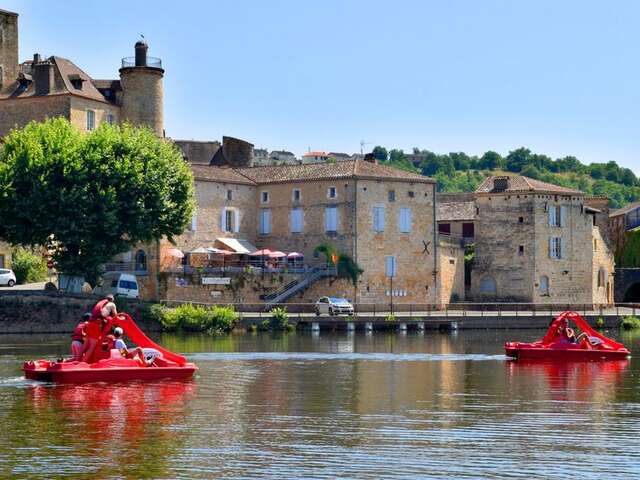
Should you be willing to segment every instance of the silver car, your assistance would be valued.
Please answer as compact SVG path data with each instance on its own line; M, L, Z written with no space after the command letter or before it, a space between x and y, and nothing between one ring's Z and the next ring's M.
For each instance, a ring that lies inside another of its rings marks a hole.
M15 275L13 271L9 269L0 269L0 285L6 285L10 287L13 287L16 283L16 279Z
M334 297L322 297L315 303L315 311L316 315L327 314L332 316L342 314L353 315L354 311L354 307L347 299Z

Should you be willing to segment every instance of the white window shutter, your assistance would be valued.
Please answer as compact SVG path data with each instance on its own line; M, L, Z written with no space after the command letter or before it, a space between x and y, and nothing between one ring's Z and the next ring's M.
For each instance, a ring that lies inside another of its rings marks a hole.
M566 226L567 207L565 206L561 206L560 213L560 226L562 227Z
M195 232L196 230L197 232L197 213L194 212L192 215L191 224L191 230Z
M226 210L223 208L221 212L220 221L220 227L222 231L226 231Z
M549 217L549 226L555 226L556 222L556 210L555 206L550 206L548 213Z
M549 237L548 246L549 258L555 258L555 256L554 251L555 253L553 237Z
M559 258L566 258L565 249L565 242L564 238L559 238L560 246L560 254Z
M239 232L240 220L239 210L233 210L234 222L234 226L233 224L234 230L234 232L237 233Z

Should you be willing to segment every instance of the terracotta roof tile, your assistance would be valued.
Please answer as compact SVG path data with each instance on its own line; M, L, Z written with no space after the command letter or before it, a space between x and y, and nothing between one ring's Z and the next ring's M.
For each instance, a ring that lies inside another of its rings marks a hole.
M258 184L277 183L283 183L293 181L303 181L326 180L345 178L380 179L390 179L398 181L406 181L420 183L435 183L434 179L417 174L408 172L384 165L375 164L361 160L353 160L330 163L326 162L294 165L270 166L263 166L235 169L240 173Z
M570 194L583 195L582 191L567 188L519 175L511 176L492 176L485 179L480 186L476 189L476 193L503 193L526 192L541 192L557 194ZM495 190L494 183L495 179L506 179L507 183L507 188L503 190Z
M198 165L192 164L190 166L196 180L217 182L250 185L255 185L256 183L234 169L226 167L218 167L206 165Z
M461 202L439 203L437 205L437 213L436 215L437 221L454 221L475 220L476 214L476 209L475 202L471 201L467 202Z

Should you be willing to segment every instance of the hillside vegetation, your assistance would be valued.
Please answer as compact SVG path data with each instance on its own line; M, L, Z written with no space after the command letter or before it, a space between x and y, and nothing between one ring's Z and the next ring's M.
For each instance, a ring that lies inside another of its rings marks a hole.
M425 150L413 149L412 155L420 159L416 166L403 151L398 149L389 150L377 145L372 152L380 162L406 170L433 177L438 181L438 187L440 192L472 192L488 176L515 173L543 181L570 188L578 189L589 195L605 195L610 198L610 208L618 208L626 204L640 199L640 180L630 169L621 167L615 162L583 164L576 157L568 156L554 160L546 155L534 153L523 147L511 151L504 157L493 151L487 151L481 156L470 156L462 152L439 154Z

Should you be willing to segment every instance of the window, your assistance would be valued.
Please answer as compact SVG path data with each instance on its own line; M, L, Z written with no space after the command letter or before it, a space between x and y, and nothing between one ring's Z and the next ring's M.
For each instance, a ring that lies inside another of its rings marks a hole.
M414 198L415 196L415 192L413 191L408 191L408 197L410 198Z
M524 217L519 217L518 220L519 223L524 223Z
M540 277L539 291L541 296L549 296L549 279L548 277L544 275Z
M237 232L239 231L239 213L236 209L232 208L223 208L222 213L221 225L223 231L228 233Z
M110 113L106 115L106 120L107 124L112 125L114 125L115 121L114 119L114 115Z
M564 249L565 251L564 240L560 237L549 237L549 257L555 259L560 259L565 258L565 254Z
M95 128L95 111L91 110L87 110L87 119L86 117L87 122L86 127L87 131L93 131Z
M303 210L300 208L293 208L290 213L290 227L291 233L301 233L303 230Z
M268 203L269 201L269 192L265 191L264 191L262 192L261 193L261 203Z
M549 206L548 209L549 222L549 226L556 227L561 227L566 226L566 216L567 210L565 206Z
M491 277L483 277L480 283L480 293L487 294L496 294L497 291L496 284L495 280Z
M396 257L394 256L386 256L385 259L385 275L388 277L395 277L397 274L397 266Z
M301 199L301 190L299 189L294 189L292 198L294 202L299 202Z
M474 223L463 223L462 226L462 232L463 238L469 239L470 238L474 238Z
M451 225L448 223L439 223L438 226L438 232L441 234L449 235L451 231Z
M384 208L376 205L373 209L373 228L374 232L383 232L384 230L385 221Z
M524 254L524 245L520 245L518 249L518 254L519 256L523 256Z
M192 216L190 230L194 232L197 231L197 214L194 212Z
M260 216L259 233L263 235L271 234L271 209L260 209Z
M135 267L136 271L146 271L147 269L147 256L144 250L139 250L136 252L135 261Z
M338 211L336 206L330 206L325 208L325 231L328 233L333 233L337 232L338 228Z
M412 227L412 213L410 208L402 207L404 208L400 208L398 221L399 223L399 231L402 233L411 233Z
M607 277L606 272L604 268L600 268L598 272L597 282L597 286L600 287L604 287L606 284Z
M395 202L395 190L389 190L388 193L388 201L391 202Z
M337 191L336 187L329 187L327 191L327 197L330 198L336 198L337 196Z
M228 189L226 193L226 199L229 201L233 200L233 191L230 189Z

